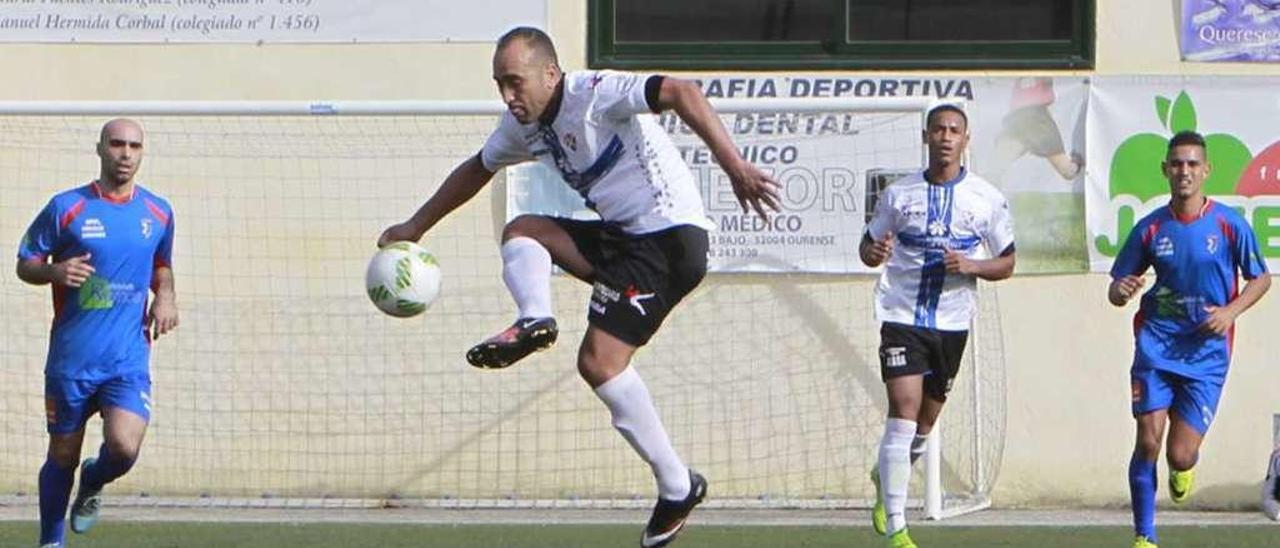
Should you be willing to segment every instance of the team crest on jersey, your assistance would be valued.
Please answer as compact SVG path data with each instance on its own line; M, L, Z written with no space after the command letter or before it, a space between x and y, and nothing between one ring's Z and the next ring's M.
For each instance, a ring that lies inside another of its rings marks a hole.
M1219 243L1219 239L1218 235L1211 234L1207 236L1206 241L1206 250L1211 254L1215 254L1218 248Z
M87 218L81 227L81 239L97 239L106 238L106 234L105 227L99 219L95 218Z
M1154 249L1155 256L1160 257L1172 256L1174 253L1174 245L1172 240L1166 236L1161 236L1156 242Z
M152 233L152 220L149 218L141 218L141 234L144 239L149 239Z
M575 135L571 133L567 133L561 138L566 147L576 152L577 150L577 141Z

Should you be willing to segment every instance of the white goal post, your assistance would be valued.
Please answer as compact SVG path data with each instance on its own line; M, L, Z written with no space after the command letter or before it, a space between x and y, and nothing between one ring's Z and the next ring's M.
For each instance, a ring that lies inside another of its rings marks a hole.
M183 326L154 347L152 366L156 411L138 467L111 489L125 495L331 505L326 501L447 507L627 507L650 505L653 488L649 471L610 427L606 411L577 377L572 361L585 321L587 287L564 278L554 280L555 307L562 326L560 345L504 372L473 371L461 357L467 347L508 323L513 310L501 280L495 241L529 175L513 170L423 239L443 264L442 298L421 318L405 321L380 316L364 295L361 276L380 229L409 215L459 161L478 151L504 108L498 101L0 102L0 241L16 242L52 193L89 181L97 172L92 144L108 116L137 116L147 130L147 152L138 181L172 201L178 230L174 260ZM710 479L712 507L868 507L875 493L867 480L883 425L885 402L877 357L878 327L870 312L873 275L836 271L856 262L856 246L806 247L780 258L725 257L636 359L680 455ZM961 375L913 485L914 503L933 519L985 508L1000 465L1005 426L1003 333L995 290L983 283L980 308ZM735 116L764 113L810 116L838 113L840 128L804 159L857 174L837 181L856 201L859 227L878 187L924 162L920 132L931 98L842 98L838 99L712 99L731 131ZM5 276L1 282L0 419L9 450L0 453L0 493L32 497L45 445L41 380L51 311L48 293ZM807 134L734 132L736 144L799 143ZM703 186L721 184L714 164L695 170ZM98 440L93 421L84 451L92 451ZM814 263L833 270L796 269Z

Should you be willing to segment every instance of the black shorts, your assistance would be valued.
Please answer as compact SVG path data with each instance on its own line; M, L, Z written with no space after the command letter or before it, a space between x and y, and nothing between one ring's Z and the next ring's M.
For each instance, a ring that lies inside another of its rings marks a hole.
M555 222L568 233L579 250L594 268L593 291L589 305L588 318L590 324L636 347L646 344L675 305L698 285L706 274L709 243L707 232L702 228L690 225L681 225L650 234L634 235L624 233L614 225L599 221L588 221L554 218Z
M896 323L884 322L881 327L880 356L882 379L886 381L893 378L912 375L924 375L924 389L926 394L936 401L944 402L959 369L967 341L968 331L944 331Z
M1045 158L1066 152L1065 147L1057 125L1047 107L1042 105L1032 105L1020 108L1008 113L1003 120L1002 134L1010 137L1020 142L1033 155Z

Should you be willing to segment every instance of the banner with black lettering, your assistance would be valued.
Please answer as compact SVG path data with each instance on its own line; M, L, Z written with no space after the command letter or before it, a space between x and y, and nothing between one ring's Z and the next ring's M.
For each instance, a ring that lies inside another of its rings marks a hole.
M658 121L669 134L698 181L707 213L717 229L711 233L710 269L716 272L780 272L855 273L872 272L858 260L857 247L879 191L901 176L924 168L923 111L903 112L763 113L722 113L721 118L743 157L772 175L782 185L783 209L765 219L741 210L728 180L703 142L672 111L658 115ZM843 78L817 76L740 77L722 76L699 80L703 93L711 98L880 97L927 96L962 102L971 120L970 168L1005 191L1014 212L1019 272L1083 272L1086 264L1082 179L1083 123L1087 89L1080 78ZM595 216L554 170L531 162L511 168L508 180L508 218L527 212L587 219Z

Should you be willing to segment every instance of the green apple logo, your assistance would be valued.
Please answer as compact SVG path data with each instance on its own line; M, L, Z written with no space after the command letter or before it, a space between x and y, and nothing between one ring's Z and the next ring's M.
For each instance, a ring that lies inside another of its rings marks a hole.
M1160 168L1166 154L1168 139L1178 131L1197 131L1196 111L1190 97L1183 91L1172 101L1160 95L1155 98L1156 115L1169 134L1142 133L1130 136L1121 143L1113 155L1109 173L1109 195L1112 199L1122 195L1133 196L1141 203L1169 193L1168 183ZM1212 166L1210 177L1204 182L1205 195L1233 195L1243 172L1252 159L1252 154L1242 141L1232 135L1219 133L1205 136L1209 162ZM1136 222L1136 212L1131 206L1121 205L1117 212L1117 238L1111 241L1105 234L1095 237L1095 246L1104 256L1115 257Z

